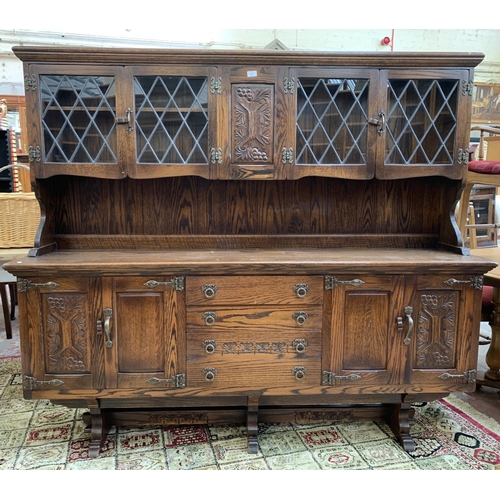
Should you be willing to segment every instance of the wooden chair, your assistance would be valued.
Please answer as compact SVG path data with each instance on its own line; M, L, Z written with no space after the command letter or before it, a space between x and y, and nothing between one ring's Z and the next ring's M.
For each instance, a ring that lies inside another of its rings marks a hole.
M500 138L500 128L488 126L478 125L471 128L472 131L480 131L480 140L478 150L478 159L469 161L465 187L462 193L458 209L458 213L457 222L464 242L466 241L467 231L466 227L467 223L470 198L471 191L474 185L483 185L500 187L500 142L496 141ZM487 158L485 158L485 141L488 145ZM475 229L481 227L485 228L485 225L479 226ZM494 140L490 145L490 139ZM496 227L494 231L496 234Z
M12 339L12 329L11 320L15 320L15 307L17 299L17 281L15 276L0 268L0 297L2 302L2 306L7 339ZM9 309L7 291L9 289L10 301L10 312Z
M481 322L489 322L493 313L493 287L484 285L482 291ZM480 224L471 224L467 223L466 228L469 237L470 249L477 248L477 237L476 232L478 227L484 227ZM485 345L490 344L491 340L491 337L480 333L479 345ZM469 203L468 218L467 222L474 221L475 219L474 207L472 203ZM496 232L496 226L495 228L495 234Z

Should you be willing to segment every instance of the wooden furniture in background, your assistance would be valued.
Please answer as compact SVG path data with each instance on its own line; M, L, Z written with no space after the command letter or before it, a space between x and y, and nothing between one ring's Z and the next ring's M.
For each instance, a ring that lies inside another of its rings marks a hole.
M483 386L494 387L500 390L500 266L489 271L484 277L484 285L489 286L493 288L493 296L492 301L493 305L490 320L491 332L491 341L487 352L485 361L488 366L488 370L478 378L477 383L478 387ZM470 250L474 255L499 262L500 262L500 247L494 248L481 248Z
M7 339L12 339L12 329L11 320L15 320L15 310L17 299L17 280L13 275L2 269L0 269L0 297L2 304L3 315ZM9 301L10 303L10 309L9 306Z
M325 422L363 418L386 418L404 449L414 449L410 431L413 402L439 398L453 391L473 391L475 386L482 278L496 263L468 255L452 217L466 169L470 124L473 69L483 58L483 54L362 54L273 51L215 51L16 47L13 52L24 62L31 176L42 210L42 224L28 257L5 266L18 277L24 396L89 409L84 418L91 434L90 455L96 457L109 425L152 425L247 422L248 450L256 453L258 422Z
M500 135L500 128L480 125L476 125L470 129L474 131L480 131L480 140L478 150L477 160L469 160L467 174L465 181L465 186L461 195L457 216L459 228L464 240L466 239L467 212L472 189L476 185L480 185L500 187L500 155L496 156L497 150L493 147L486 159L485 156L485 140L489 137L485 134Z

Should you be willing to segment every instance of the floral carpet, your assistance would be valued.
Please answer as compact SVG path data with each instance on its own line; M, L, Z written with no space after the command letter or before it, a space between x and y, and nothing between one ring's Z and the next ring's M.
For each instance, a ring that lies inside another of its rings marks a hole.
M417 407L411 432L416 444L415 452L405 452L396 441L389 427L383 422L360 421L337 424L264 424L259 426L259 453L248 455L245 427L236 425L206 425L148 428L112 428L98 457L93 459L88 456L89 438L81 418L82 409L72 409L52 404L47 400L27 401L22 396L19 358L0 359L0 469L93 470L213 469L218 470L367 470L371 469L428 470L477 470L500 469L500 425L453 396Z

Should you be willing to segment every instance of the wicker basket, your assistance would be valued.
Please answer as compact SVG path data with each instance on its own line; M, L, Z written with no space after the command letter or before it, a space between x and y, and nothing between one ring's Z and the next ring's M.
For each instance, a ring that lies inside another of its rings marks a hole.
M0 248L29 248L33 247L35 235L39 225L40 219L40 208L33 192L20 192L16 193L0 193Z

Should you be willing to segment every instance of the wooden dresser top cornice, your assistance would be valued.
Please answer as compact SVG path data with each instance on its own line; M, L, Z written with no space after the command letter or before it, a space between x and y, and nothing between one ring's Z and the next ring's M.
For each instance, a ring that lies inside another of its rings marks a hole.
M68 47L16 46L11 49L20 60L33 63L94 64L198 64L256 65L254 64L309 66L336 66L389 68L420 67L476 67L484 58L484 53L440 52L340 52L306 51L248 50L218 50L119 48L85 47Z

